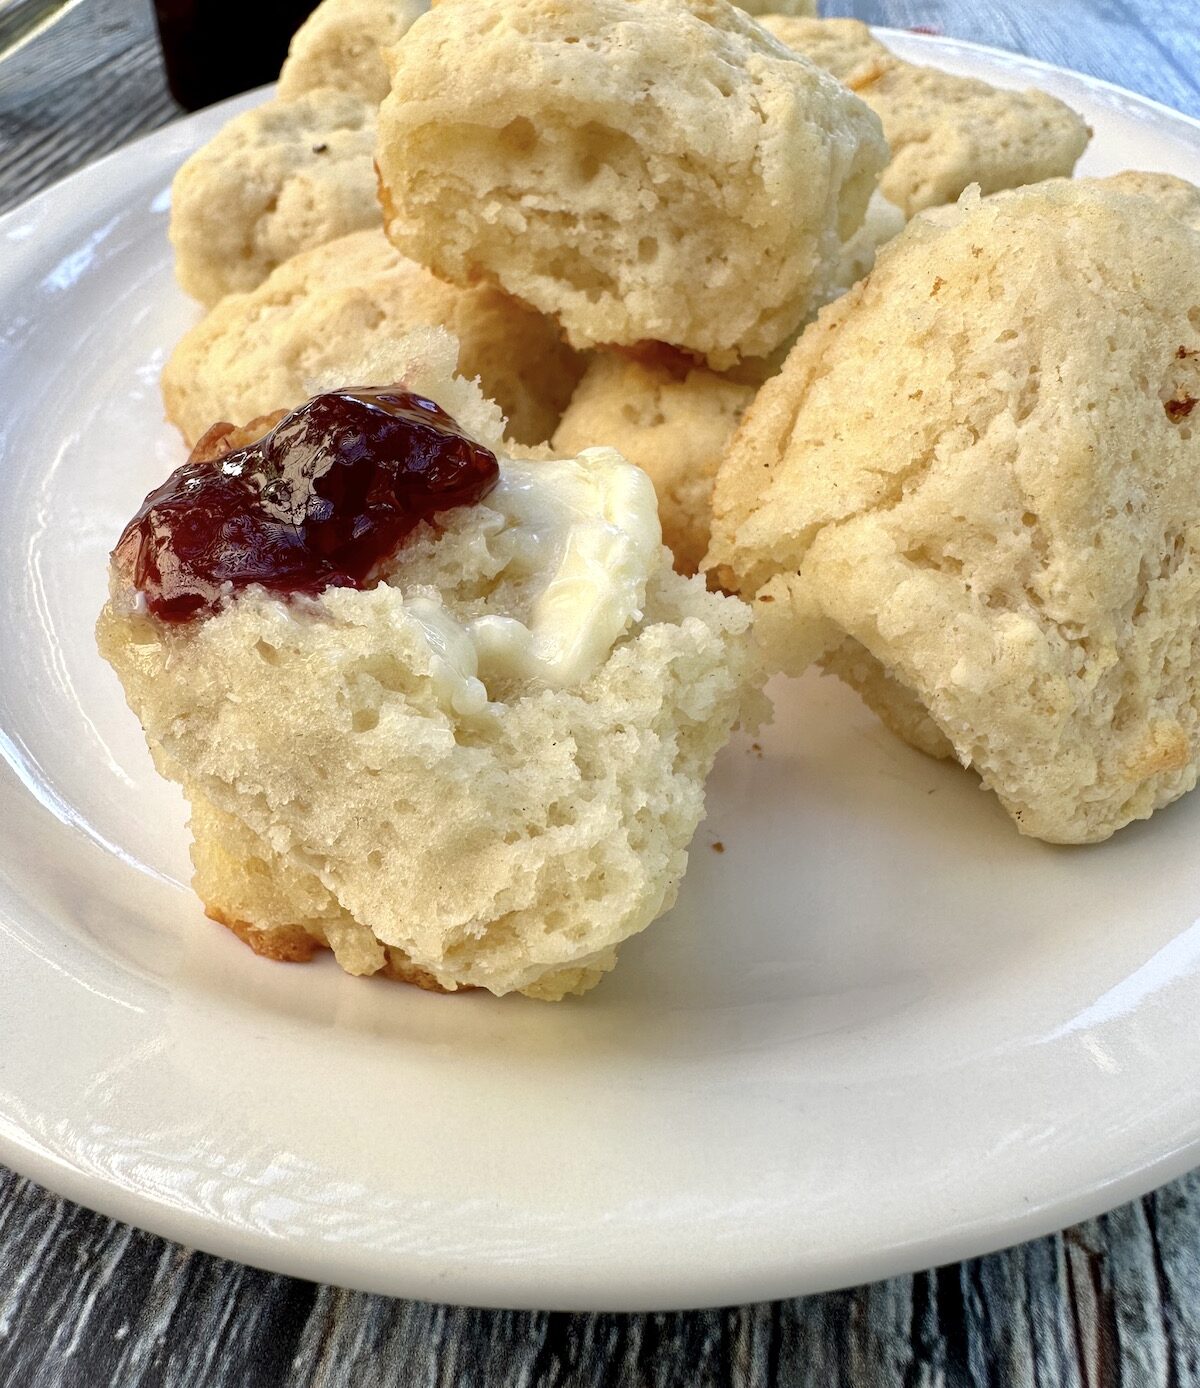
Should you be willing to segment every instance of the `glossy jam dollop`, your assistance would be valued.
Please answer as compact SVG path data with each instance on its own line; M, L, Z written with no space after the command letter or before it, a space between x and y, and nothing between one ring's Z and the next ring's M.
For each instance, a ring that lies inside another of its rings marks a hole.
M331 586L362 587L420 523L451 508L478 503L498 484L499 467L493 454L464 436L453 419L435 403L397 388L345 389L317 396L281 419L265 436L215 457L211 433L165 483L149 495L120 538L112 557L158 619L179 622L212 613L231 592L255 583L280 594L315 594Z

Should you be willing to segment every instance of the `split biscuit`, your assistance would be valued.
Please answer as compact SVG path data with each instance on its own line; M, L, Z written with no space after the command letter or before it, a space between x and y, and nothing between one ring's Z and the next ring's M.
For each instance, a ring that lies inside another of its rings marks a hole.
M842 244L858 227L887 152L876 117L843 86L788 49L725 0L441 0L390 53L393 88L380 109L379 171L386 230L399 249L455 284L489 281L558 320L575 347L663 342L724 368L744 355L767 356L826 298Z

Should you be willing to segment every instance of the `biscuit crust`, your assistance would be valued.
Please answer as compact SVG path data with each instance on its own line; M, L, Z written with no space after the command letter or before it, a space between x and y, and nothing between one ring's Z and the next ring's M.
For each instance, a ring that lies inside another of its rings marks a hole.
M549 439L583 369L583 361L562 342L556 324L488 286L462 290L438 280L424 268L400 256L378 228L358 232L305 252L277 268L264 283L249 293L228 296L180 341L163 371L162 386L167 413L191 445L214 419L243 419L277 409L295 408L331 377L350 385L348 376L374 350L420 326L445 327L460 341L459 369L467 378L479 378L484 394L498 402L508 420L508 437L527 445Z
M243 921L227 918L217 908L205 907L209 918L228 929L257 955L276 962L299 963L310 962L320 952L331 948L325 941L316 937L300 926L282 926L262 928ZM461 989L449 989L441 985L430 973L405 960L401 951L388 951L388 957L378 972L378 976L433 992L444 993L473 990L468 986Z
M747 412L717 478L710 566L768 613L758 627L777 664L796 669L816 657L845 663L844 639L860 644L903 693L902 706L918 702L962 762L975 768L1025 833L1057 842L1097 841L1192 789L1200 766L1200 439L1192 412L1200 398L1200 237L1170 211L1102 181L1063 179L917 218L881 255L871 276L821 314ZM865 666L850 681L869 691L878 674ZM919 745L928 740L894 716L892 723Z
M351 92L319 87L291 100L274 99L233 119L207 144L186 160L173 182L169 231L179 282L187 293L209 307L226 294L254 289L280 264L302 251L379 222L374 165L376 103Z
M1194 231L1200 232L1200 189L1183 179L1168 174L1138 171L1125 171L1104 180L1108 187L1127 194L1149 198L1161 209L1176 217Z

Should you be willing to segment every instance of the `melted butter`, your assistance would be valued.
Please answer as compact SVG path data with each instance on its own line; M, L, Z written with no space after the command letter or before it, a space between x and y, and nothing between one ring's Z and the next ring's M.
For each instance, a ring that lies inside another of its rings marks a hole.
M475 645L468 631L439 602L432 599L416 597L404 600L404 610L419 626L430 655L430 677L435 699L444 710L464 716L478 715L486 708L488 701L487 689L478 677L478 658Z
M648 477L610 448L586 449L577 459L530 463L505 461L501 481L487 502L530 538L508 569L550 575L533 602L528 626L512 618L485 616L469 623L482 678L537 680L552 688L575 687L585 682L606 659L614 643L641 614L647 581L659 560L661 533L655 494Z
M574 459L545 462L502 461L501 480L485 504L502 516L515 541L505 577L528 582L532 596L528 623L506 616L488 615L461 622L432 599L406 599L405 608L421 625L432 655L433 692L444 709L464 715L481 713L487 705L486 680L527 680L555 689L579 687L603 664L617 639L641 616L647 581L660 561L661 533L655 494L649 478L610 448L593 448Z

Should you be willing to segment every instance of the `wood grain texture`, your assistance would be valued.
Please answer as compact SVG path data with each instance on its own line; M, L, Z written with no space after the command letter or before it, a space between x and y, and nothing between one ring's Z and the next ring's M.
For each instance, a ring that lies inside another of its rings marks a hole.
M0 1168L0 1388L270 1385L484 1385L507 1388L553 1385L736 1385L896 1388L1059 1388L1200 1388L1200 1173L1101 1218L991 1257L824 1296L698 1313L637 1316L503 1313L394 1301L274 1276L177 1247L74 1206ZM77 166L175 115L162 75L146 0L87 0L68 19L0 69L0 208L14 204ZM1200 0L829 0L825 10L896 26L923 25L1081 69L1200 115Z
M826 1388L1040 1388L1135 1388L1200 1386L1200 1174L1063 1234L962 1264L821 1296L702 1312L633 1316L496 1312L390 1300L274 1276L182 1249L80 1209L7 1172L0 1176L0 1384L196 1388L216 1384L456 1386L644 1385L648 1388L814 1384Z
M0 212L18 203L87 162L174 118L180 111L167 90L149 0L86 0L54 27L0 64Z
M1133 90L1200 118L1200 4L1195 0L1017 0L1000 4L985 0L823 0L822 12L828 15L852 15L872 23L899 27L928 26L944 34L1014 51L1090 74Z

